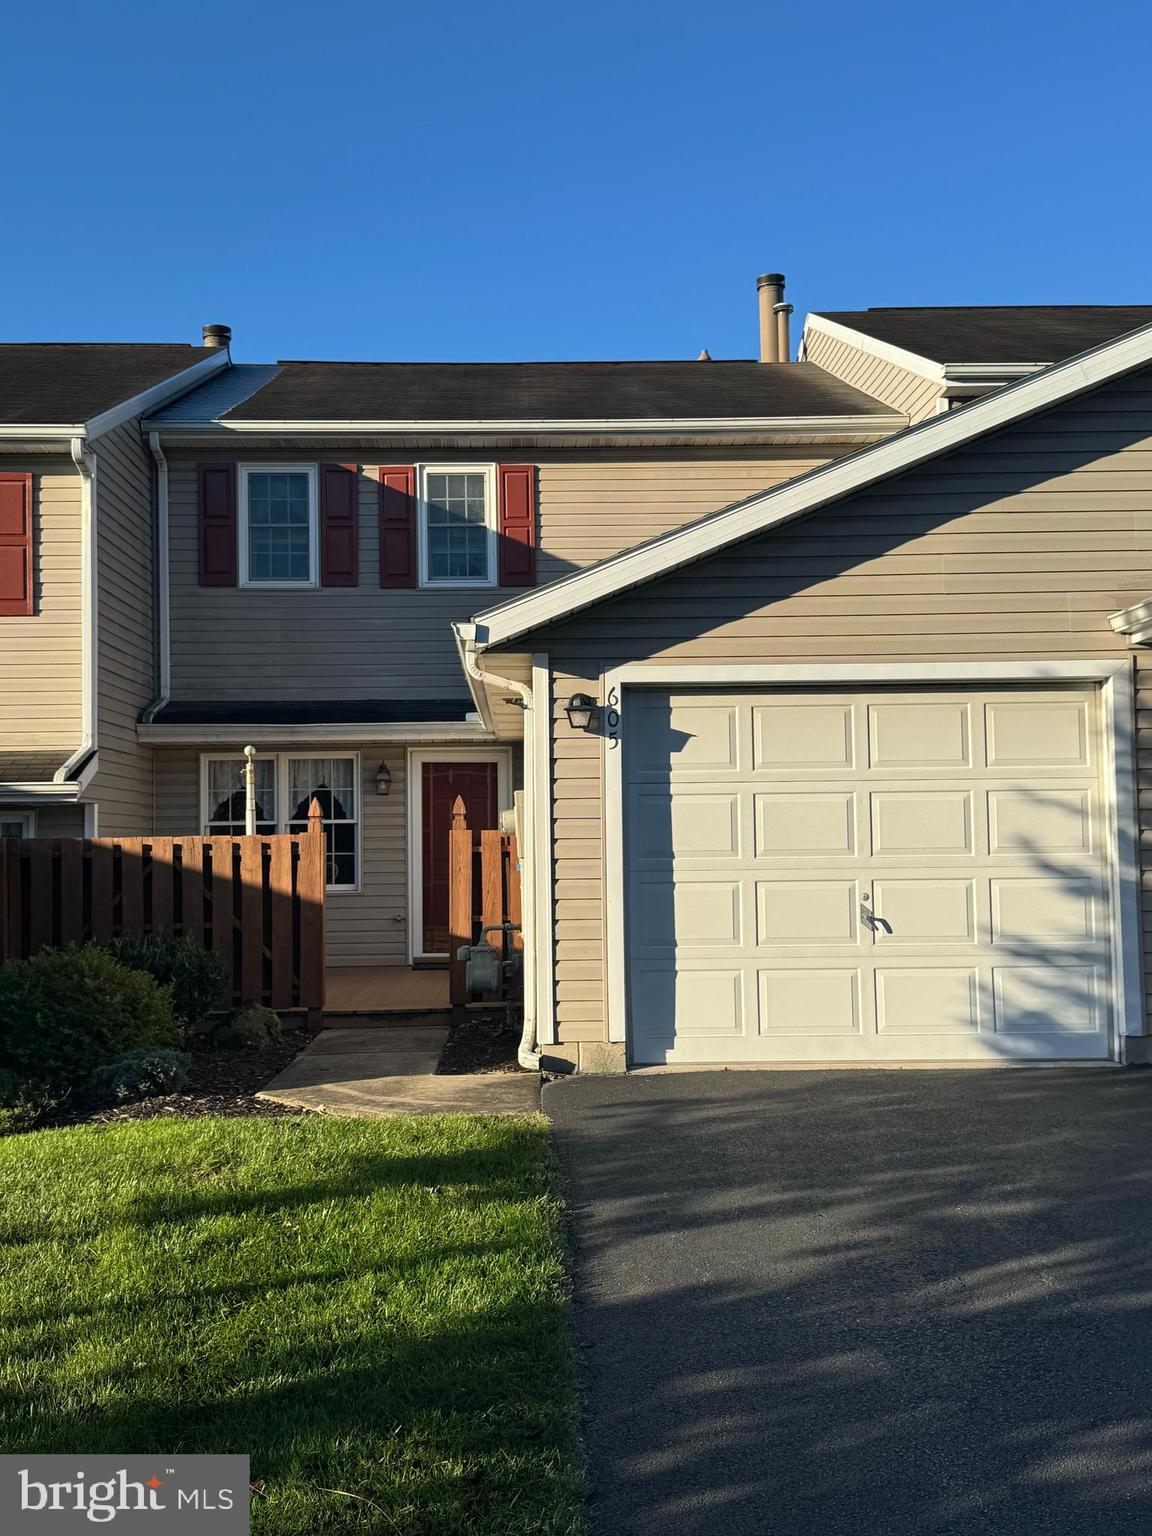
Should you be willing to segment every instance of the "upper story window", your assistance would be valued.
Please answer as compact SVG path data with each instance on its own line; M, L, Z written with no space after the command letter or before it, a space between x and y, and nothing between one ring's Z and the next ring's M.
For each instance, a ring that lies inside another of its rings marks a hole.
M273 587L318 585L317 479L315 466L241 465L240 469L239 502L240 584Z
M421 476L420 527L422 585L428 586L485 586L495 584L496 514L493 467L424 466Z

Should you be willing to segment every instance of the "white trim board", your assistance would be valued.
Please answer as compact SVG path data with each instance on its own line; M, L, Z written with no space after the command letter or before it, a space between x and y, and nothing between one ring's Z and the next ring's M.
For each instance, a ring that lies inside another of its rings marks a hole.
M478 613L469 629L478 649L505 644L598 602L697 561L741 541L784 524L851 494L1152 362L1152 324L978 399L961 411L939 414L886 440L828 464L556 582Z
M235 435L258 434L311 434L315 435L392 434L425 437L462 433L490 436L496 434L577 434L588 433L639 434L747 432L800 432L820 441L832 433L869 433L896 430L908 422L905 414L886 409L867 414L742 417L514 419L268 420L209 419L197 422L147 421L144 429L159 431L165 441L172 443L188 433L218 432Z
M960 380L978 377L982 379L1004 381L1042 370L1051 364L1042 362L986 363L972 362L940 362L880 339L868 333L817 313L810 313L806 318L802 341L806 341L808 333L814 330L851 345L857 350L885 361L930 381Z
M467 722L374 724L370 722L287 724L246 724L210 725L191 723L183 724L142 723L136 728L139 740L157 745L207 747L253 744L338 743L382 744L387 743L475 743L482 746L495 741L495 735L478 724L470 726Z
M604 673L603 698L616 714L615 735L610 728L604 759L604 786L606 1001L609 1041L627 1042L627 978L625 921L624 784L621 728L627 717L626 689L745 686L811 688L829 685L859 691L871 685L968 683L982 685L1066 682L1099 684L1106 757L1102 773L1111 846L1110 887L1112 900L1111 973L1114 1004L1113 1060L1122 1059L1122 1038L1145 1035L1136 800L1134 683L1131 662L1029 662L788 665L629 664Z
M423 937L422 767L425 762L495 762L497 766L497 800L500 813L513 807L510 749L506 747L472 750L464 748L443 747L428 749L411 748L406 755L407 830L406 839L406 854L408 873L408 951L410 963L447 958L443 954L425 952L419 947Z

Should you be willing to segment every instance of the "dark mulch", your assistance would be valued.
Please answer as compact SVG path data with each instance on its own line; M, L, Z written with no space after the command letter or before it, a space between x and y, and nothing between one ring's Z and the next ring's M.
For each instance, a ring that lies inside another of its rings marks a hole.
M503 1010L495 1010L489 1013L470 1013L460 1022L453 1022L437 1068L438 1074L461 1075L519 1071L516 1055L521 1033L521 1023L518 1016L513 1016L511 1023Z
M178 1093L116 1105L101 1104L65 1103L41 1124L56 1127L85 1123L111 1123L160 1117L196 1118L213 1116L270 1118L299 1114L305 1111L255 1098L256 1094L310 1042L312 1035L306 1030L290 1030L278 1044L230 1049L193 1048L187 1086Z

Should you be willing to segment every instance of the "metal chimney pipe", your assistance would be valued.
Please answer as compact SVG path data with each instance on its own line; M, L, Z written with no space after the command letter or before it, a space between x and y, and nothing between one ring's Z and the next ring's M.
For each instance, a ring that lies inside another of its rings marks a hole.
M781 361L779 345L779 326L775 312L776 306L783 302L785 275L778 273L768 273L757 277L760 332L760 361L764 363Z
M225 349L230 345L232 331L230 326L219 324L207 324L202 327L202 343L204 347L212 349Z
M778 360L782 362L790 362L789 317L795 307L789 303L778 303L774 307L777 329Z

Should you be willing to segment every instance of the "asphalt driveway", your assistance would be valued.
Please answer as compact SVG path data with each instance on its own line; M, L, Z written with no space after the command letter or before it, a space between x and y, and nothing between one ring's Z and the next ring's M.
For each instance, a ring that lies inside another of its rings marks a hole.
M578 1338L585 1375L593 1530L600 1536L843 1536L997 1532L1034 1536L1095 1536L1152 1531L1152 1071L1076 1069L928 1072L735 1072L571 1079L545 1089L571 1212Z

